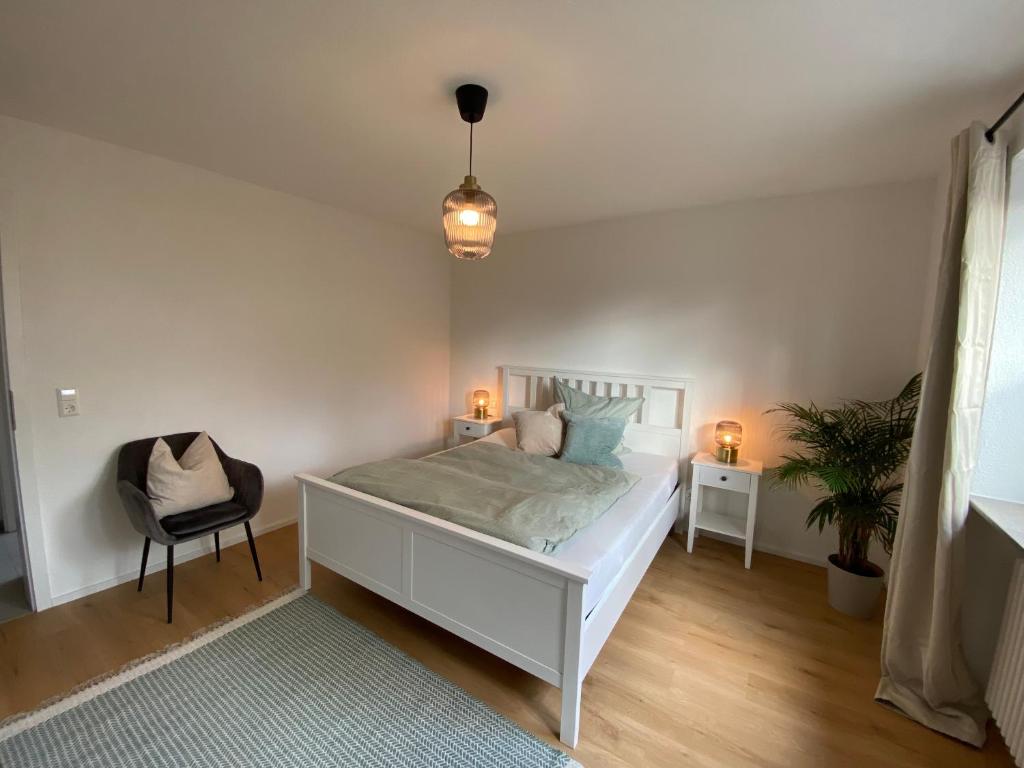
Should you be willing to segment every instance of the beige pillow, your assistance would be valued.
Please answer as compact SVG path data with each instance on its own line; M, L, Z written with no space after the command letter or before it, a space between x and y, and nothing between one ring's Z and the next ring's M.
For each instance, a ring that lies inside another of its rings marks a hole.
M518 448L524 452L546 456L556 456L561 449L563 438L564 424L559 415L564 408L564 404L555 404L545 411L522 410L513 414Z
M180 512L197 509L229 500L235 495L208 434L202 431L177 461L166 442L157 438L149 459L146 489L156 516L160 518Z

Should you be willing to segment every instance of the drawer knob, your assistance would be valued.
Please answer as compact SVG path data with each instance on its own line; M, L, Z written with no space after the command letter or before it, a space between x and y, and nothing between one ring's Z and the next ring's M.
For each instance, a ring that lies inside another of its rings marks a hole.
M727 476L723 475L720 477L720 481L724 482L727 481Z

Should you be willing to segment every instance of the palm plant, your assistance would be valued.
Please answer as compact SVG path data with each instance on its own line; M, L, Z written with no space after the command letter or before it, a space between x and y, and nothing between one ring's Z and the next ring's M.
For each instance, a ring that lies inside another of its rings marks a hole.
M868 549L873 538L891 555L903 485L898 473L908 458L918 407L922 375L916 373L894 399L882 401L845 400L836 408L822 409L813 404L782 403L767 412L788 414L789 419L780 429L780 435L803 446L801 450L783 456L781 465L768 470L768 479L773 487L797 488L806 483L827 493L816 502L806 520L808 529L816 524L820 532L828 525L836 525L839 533L839 549L836 565L847 571L866 576L875 575L878 569L868 561Z

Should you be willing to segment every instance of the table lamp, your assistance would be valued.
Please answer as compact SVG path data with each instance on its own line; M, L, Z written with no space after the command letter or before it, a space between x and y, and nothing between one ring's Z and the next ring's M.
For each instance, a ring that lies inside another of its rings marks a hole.
M474 411L474 418L481 419L487 418L488 414L488 408L490 401L490 396L487 390L478 389L474 391L472 396Z
M717 423L715 430L715 441L717 446L715 455L717 460L724 463L736 463L738 459L738 449L742 442L742 425L735 421L725 420Z

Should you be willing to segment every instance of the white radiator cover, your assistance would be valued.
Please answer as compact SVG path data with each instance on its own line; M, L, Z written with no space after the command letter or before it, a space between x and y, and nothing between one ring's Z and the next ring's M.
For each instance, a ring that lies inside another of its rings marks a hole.
M1024 766L1024 559L1019 559L1015 564L1002 620L1002 624L986 694L986 701L1017 765Z

